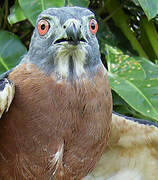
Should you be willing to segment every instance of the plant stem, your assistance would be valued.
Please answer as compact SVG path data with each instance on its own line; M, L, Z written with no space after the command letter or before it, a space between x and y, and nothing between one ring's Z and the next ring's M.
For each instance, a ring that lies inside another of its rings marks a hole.
M41 0L42 10L45 10L46 9L45 4L45 0Z
M155 55L155 59L157 59L158 57L158 35L154 25L152 21L148 21L147 17L145 16L144 15L141 19L141 30L145 32L145 38L147 38L149 42L149 45L148 43L146 48L149 48L150 45L151 47L152 48ZM150 51L149 52L150 54Z
M5 0L4 7L5 11L4 9L5 14L4 12L4 18L3 29L5 29L7 24L7 20L8 12L8 0Z

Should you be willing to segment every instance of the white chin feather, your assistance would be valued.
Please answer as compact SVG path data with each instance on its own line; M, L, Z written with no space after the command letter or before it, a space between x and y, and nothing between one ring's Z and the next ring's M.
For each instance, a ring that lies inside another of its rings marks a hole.
M68 44L65 46L61 46L61 47L58 54L57 55L55 62L56 68L57 73L64 77L68 77L69 75L69 64L70 56L72 57L74 65L74 72L76 72L76 76L78 77L85 73L84 66L86 58L86 54L87 52L85 48L80 44L77 46L73 46Z

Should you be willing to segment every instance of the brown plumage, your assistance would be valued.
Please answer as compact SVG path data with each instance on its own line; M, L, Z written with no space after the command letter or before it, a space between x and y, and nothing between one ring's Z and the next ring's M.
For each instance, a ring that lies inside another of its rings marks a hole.
M149 121L145 121L137 119L131 118L123 117L113 114L112 119L111 129L108 141L103 154L100 160L97 164L94 170L81 180L96 180L100 179L113 180L126 180L124 179L133 180L157 180L158 174L157 168L158 162L158 150L157 152L158 146L158 130L157 125ZM5 78L5 82L7 83L6 89L5 98L2 98L2 93L4 96L4 92L0 92L0 97L3 105L8 104L7 99L10 99L10 103L12 98L11 98L14 91L13 84L10 84ZM0 87L4 85L3 81ZM10 89L8 92L8 88Z
M29 65L30 70L26 70L28 65L22 65L9 75L9 79L15 83L16 89L15 97L8 113L4 115L0 122L0 142L1 146L0 153L0 177L7 180L18 179L39 179L47 180L55 171L55 169L61 168L61 172L58 170L57 179L69 179L69 177L74 177L71 179L79 179L87 174L94 166L100 157L104 148L110 127L111 113L111 104L109 103L111 100L110 89L107 82L107 76L104 76L100 68L98 74L94 77L92 82L87 78L73 84L63 81L57 83L53 76L47 77L42 73L33 65ZM54 155L58 152L59 148L61 152L59 160L55 162ZM60 174L65 176L59 178Z
M16 89L15 96L8 113L4 114L0 121L0 180L49 180L53 179L58 180L79 180L90 172L94 168L96 163L100 158L105 147L109 134L112 111L112 102L110 89L107 78L107 74L101 62L93 66L93 73L89 73L90 68L76 78L63 75L60 79L55 71L56 67L51 71L47 72L37 64L42 60L37 61L37 63L31 62L31 56L26 56L24 61L20 64L8 75L8 79L14 83ZM76 64L76 74L78 71ZM32 45L29 49L33 50Z

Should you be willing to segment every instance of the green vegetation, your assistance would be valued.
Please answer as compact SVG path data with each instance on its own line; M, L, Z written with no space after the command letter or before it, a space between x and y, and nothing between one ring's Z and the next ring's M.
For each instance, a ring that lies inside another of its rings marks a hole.
M109 80L112 90L114 102L114 110L125 115L130 116L158 121L158 67L157 63L158 55L158 20L157 16L158 10L158 1L154 0L26 0L2 0L0 3L0 74L15 66L26 52L29 45L31 35L36 22L36 18L41 11L49 7L76 6L88 7L90 9L95 12L99 23L99 31L97 35L99 40L102 60L108 70Z

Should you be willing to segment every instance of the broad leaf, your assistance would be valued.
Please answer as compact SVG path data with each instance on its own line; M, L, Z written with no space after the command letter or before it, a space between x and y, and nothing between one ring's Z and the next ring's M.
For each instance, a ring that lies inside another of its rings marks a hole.
M109 73L109 81L112 89L116 92L132 107L137 111L146 116L150 118L158 121L158 70L158 66L153 64L154 63L149 62L143 58L139 58L129 57L128 55L124 55L120 50L107 45L107 57Z
M53 0L18 0L21 7L24 12L25 16L29 19L31 23L35 26L37 16L44 10L51 7L61 7L65 5L65 0L55 0L57 1Z
M99 41L101 51L104 55L106 52L105 53L106 44L107 44L111 46L116 46L118 47L126 53L126 52L131 53L137 55L136 51L133 50L131 46L130 42L127 38L118 27L114 25L109 27L102 19L98 18L99 28L97 35L97 37Z
M25 20L26 18L24 15L22 10L18 3L18 1L16 1L16 2L10 10L10 15L8 16L8 20L11 25L21 21Z
M68 5L73 6L87 7L88 7L88 6L90 2L89 0L68 0Z
M27 50L26 49L25 47L18 38L18 37L11 33L6 31L0 31L0 74L1 74L6 71L13 67L18 63L21 56L25 54Z
M138 0L146 15L147 15L148 19L152 19L153 18L157 15L158 11L158 0Z

